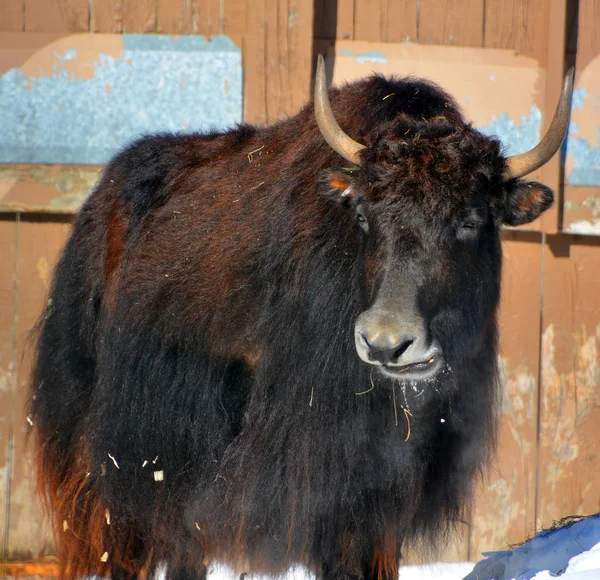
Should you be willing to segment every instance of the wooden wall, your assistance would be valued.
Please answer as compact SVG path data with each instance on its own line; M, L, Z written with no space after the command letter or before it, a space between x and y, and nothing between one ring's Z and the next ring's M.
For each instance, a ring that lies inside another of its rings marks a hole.
M502 548L567 515L600 511L600 303L600 238L561 234L559 204L543 219L538 231L512 231L504 233L505 267L501 312L501 359L505 386L498 457L492 470L486 477L470 517L456 543L442 556L447 560L478 559L481 551ZM337 39L395 42L414 42L514 49L535 56L548 70L548 102L556 102L565 58L581 65L600 53L599 31L600 0L357 0L157 0L7 0L0 4L0 32L110 32L228 34L242 48L245 79L245 120L265 124L297 111L310 95L314 52ZM29 364L23 354L29 330L45 302L49 274L69 230L69 221L47 215L5 214L0 221L0 526L0 558L41 557L52 549L31 496L31 474L24 448L23 399ZM544 181L560 190L561 174L557 159L544 169Z

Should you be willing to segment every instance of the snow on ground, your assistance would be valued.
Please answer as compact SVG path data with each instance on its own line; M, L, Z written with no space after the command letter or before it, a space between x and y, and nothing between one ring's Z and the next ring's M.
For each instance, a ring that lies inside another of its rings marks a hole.
M444 564L440 563L416 566L417 565L405 566L400 568L399 580L461 580L473 569L474 563L463 562L465 563L458 563ZM239 580L239 576L235 575L230 568L220 565L214 565L209 568L208 580ZM278 580L314 580L315 577L302 567L298 566L289 570L285 575L281 576ZM252 575L248 575L246 580L273 580L267 576ZM155 580L164 580L160 576Z
M400 568L399 580L550 580L558 577L570 580L600 580L600 513L571 523L561 528L541 532L520 546L510 550L485 553L486 558L476 565L472 563L434 564L415 566L405 566ZM226 566L215 564L209 568L208 580L239 580L239 576ZM314 576L300 566L291 569L277 580L314 580ZM247 580L273 580L266 577L248 575ZM164 580L164 572L156 576L155 580Z

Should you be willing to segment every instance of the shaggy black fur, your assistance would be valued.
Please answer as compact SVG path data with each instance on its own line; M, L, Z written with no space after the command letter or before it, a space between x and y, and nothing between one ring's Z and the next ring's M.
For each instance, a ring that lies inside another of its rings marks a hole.
M343 129L365 145L361 167L348 170L319 134L311 104L293 118L263 129L243 126L223 134L146 137L119 154L106 168L101 181L81 211L55 274L49 306L41 324L30 406L38 445L38 484L54 519L63 578L93 573L133 575L167 561L169 576L202 575L208 562L219 558L242 571L280 572L298 562L327 578L395 577L403 541L419 547L443 537L464 514L475 477L494 449L496 400L496 318L501 272L500 224L529 222L549 206L553 194L540 184L502 180L505 160L498 143L467 125L452 99L437 87L421 80L374 77L331 91L332 106ZM353 322L376 298L382 277L393 268L417 285L418 310L443 349L446 366L435 378L422 382L394 382L360 360L354 347Z

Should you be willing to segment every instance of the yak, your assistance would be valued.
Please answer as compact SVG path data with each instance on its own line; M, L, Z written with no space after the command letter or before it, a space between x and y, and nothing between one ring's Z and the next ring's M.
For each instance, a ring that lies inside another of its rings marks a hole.
M266 127L246 125L211 134L160 134L143 137L116 155L76 217L73 230L55 270L49 300L39 324L30 398L38 489L52 518L62 579L94 574L131 579L165 567L168 579L205 578L212 562L223 562L235 571L276 575L301 565L322 579L396 579L402 551L439 545L465 516L477 477L493 455L499 395L497 368L497 314L501 276L501 226L530 223L553 203L550 188L522 178L545 163L559 149L568 125L573 75L568 73L551 127L534 150L508 158L497 139L475 130L446 91L425 79L372 76L328 91L322 57L318 61L314 99L296 115Z

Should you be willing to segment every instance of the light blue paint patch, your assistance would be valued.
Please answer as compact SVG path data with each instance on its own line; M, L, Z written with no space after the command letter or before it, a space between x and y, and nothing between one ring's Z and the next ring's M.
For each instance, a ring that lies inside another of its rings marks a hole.
M387 58L381 53L377 51L371 51L363 53L355 53L347 49L343 48L341 50L341 54L345 56L349 56L354 57L359 64L363 64L371 62L376 63L382 63L384 64L388 62Z
M495 81L495 76L494 74L490 74L489 78L491 82Z
M79 58L74 48L56 56L58 61L50 77L28 78L18 69L10 69L0 79L0 162L25 163L104 164L122 147L143 134L159 132L204 132L229 128L242 121L242 71L240 50L226 37L213 37L208 41L201 36L123 35L123 54L118 59L102 53L94 65L94 77L89 79L74 79L64 67L65 62Z
M515 124L512 120L509 115L505 113L493 118L492 123L488 126L478 127L481 132L490 136L495 136L499 138L503 144L507 155L514 155L522 153L531 149L536 146L539 141L542 121L542 116L540 110L536 107L532 105L529 115L522 115L520 124Z
M600 147L591 145L587 140L581 137L574 138L570 137L568 141L566 153L567 157L573 160L573 165L568 177L568 184L573 185L600 186ZM599 135L599 144L600 142L600 133Z
M566 155L572 162L572 166L567 178L567 183L571 185L596 186L600 186L600 128L598 132L597 144L590 143L586 138L576 136L579 130L577 124L571 121L566 144ZM581 111L586 107L586 101L589 95L585 87L580 87L573 92L572 107L572 111L578 110ZM591 104L592 108L596 106L597 97ZM589 101L587 105L590 106Z
M218 53L229 52L240 54L240 50L231 40L228 36L218 36L206 37L202 35L181 35L177 36L146 34L123 34L123 43L124 51L143 51L147 52L156 51L199 52L214 52Z
M66 54L62 55L56 51L54 52L54 56L58 59L60 64L62 64L71 60L74 60L77 56L77 51L74 49L69 49L64 53Z
M465 99L465 101L468 105L471 101L471 99L468 95Z
M585 87L581 87L573 91L571 109L572 111L576 109L583 110L585 100L588 96L587 91Z

